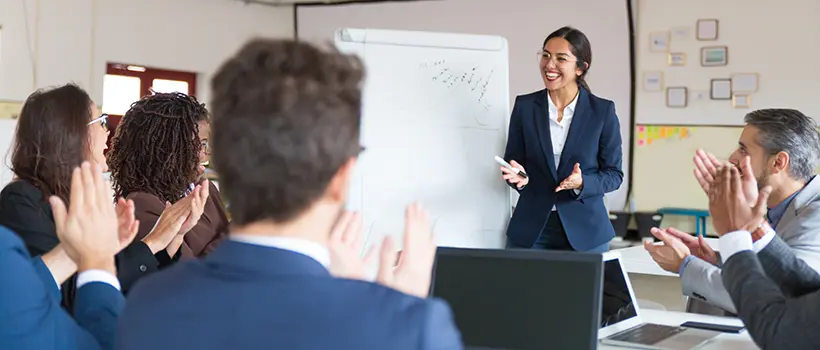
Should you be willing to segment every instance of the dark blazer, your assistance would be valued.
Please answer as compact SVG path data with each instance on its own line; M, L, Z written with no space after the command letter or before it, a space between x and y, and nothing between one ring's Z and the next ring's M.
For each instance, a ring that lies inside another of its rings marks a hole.
M40 190L26 181L17 180L8 184L0 193L0 224L9 228L13 231L23 240L30 255L39 256L51 250L59 244L51 208ZM165 251L161 251L155 257L145 243L135 239L131 244L121 251L116 257L118 276L123 292L127 292L139 278L171 263L171 259ZM61 288L63 295L63 303L71 312L73 302L75 298L75 275L67 280Z
M615 234L603 201L604 194L618 189L623 181L622 162L622 145L619 122L613 102L595 96L581 87L565 145L557 169L553 155L548 110L547 91L543 90L517 97L511 114L507 144L504 158L508 161L515 160L525 168L530 179L528 185L519 191L520 197L507 230L508 239L518 246L532 246L537 240L555 205L560 216L569 241L575 250L584 251L600 246L609 241ZM579 163L583 176L583 189L577 195L571 190L554 193L559 184L571 174L575 163Z
M181 256L191 258L204 256L213 251L222 239L227 235L229 222L222 203L219 191L211 181L209 188L209 196L203 213L200 219L190 232L185 235L184 242L180 248ZM143 192L127 194L126 198L133 200L135 207L135 218L140 221L138 234L135 239L139 240L148 235L158 220L165 207L164 202L157 196Z
M335 278L319 263L310 257L290 251L226 240L208 257L180 262L143 280L131 293L118 327L117 348L122 350L237 349L351 349L359 350L462 349L461 340L448 305L441 300L419 299L373 283Z
M105 283L93 282L83 285L77 292L74 319L60 307L60 292L51 273L39 257L31 259L20 239L5 227L0 227L0 265L4 269L0 276L0 349L37 350L60 349L113 349L117 318L124 305L123 296L117 289Z
M792 350L820 348L820 334L815 330L820 320L820 275L803 261L795 256L793 250L777 236L757 255L750 251L740 252L730 257L723 266L722 277L725 286L738 312L738 317L743 321L755 343L763 349L788 349Z

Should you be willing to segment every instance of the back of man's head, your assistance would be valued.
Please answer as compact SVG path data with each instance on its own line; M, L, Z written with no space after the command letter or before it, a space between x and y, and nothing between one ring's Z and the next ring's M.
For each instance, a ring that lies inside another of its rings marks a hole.
M789 155L789 175L796 180L809 181L813 175L820 159L820 134L818 134L817 125L813 119L794 109L761 109L749 113L745 117L746 124L756 127L759 131L757 140L762 148L770 155L774 155L783 151Z
M246 44L219 69L212 80L212 136L212 160L229 205L233 223L243 225L265 220L282 223L296 218L324 195L326 188L339 169L360 151L359 138L361 103L361 85L364 73L361 62L356 58L331 49L324 50L306 43L291 40L255 39Z

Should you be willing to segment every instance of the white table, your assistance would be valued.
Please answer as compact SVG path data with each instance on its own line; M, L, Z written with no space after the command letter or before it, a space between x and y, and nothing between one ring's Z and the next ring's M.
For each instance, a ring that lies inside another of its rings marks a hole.
M673 326L677 326L687 321L692 321L722 324L738 326L743 324L739 319L677 312L649 310L641 310L643 321L647 323L653 323ZM724 350L759 349L752 340L746 330L739 334L724 333L717 336L698 350L710 350L717 349ZM598 350L610 350L625 349L625 347L599 344Z

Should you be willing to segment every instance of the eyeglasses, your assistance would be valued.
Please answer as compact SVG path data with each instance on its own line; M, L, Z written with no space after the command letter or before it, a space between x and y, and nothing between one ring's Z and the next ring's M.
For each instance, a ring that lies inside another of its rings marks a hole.
M201 150L206 154L210 154L209 140L202 140L201 143Z
M109 130L108 117L110 117L106 114L101 114L100 117L94 119L90 121L87 125L91 125L99 122L104 130L108 131Z
M539 63L545 61L552 60L556 66L563 65L573 62L578 62L575 60L571 60L564 56L558 55L560 56L555 57L549 52L540 49L537 53L537 59Z

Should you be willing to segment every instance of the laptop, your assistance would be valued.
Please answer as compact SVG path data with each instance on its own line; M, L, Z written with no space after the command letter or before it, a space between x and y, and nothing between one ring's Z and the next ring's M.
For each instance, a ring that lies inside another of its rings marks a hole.
M706 344L720 333L712 331L646 323L641 320L641 313L629 277L621 261L619 251L610 251L603 255L604 265L603 288L600 329L598 334L601 343L613 345L627 346L631 348L648 349L679 350L694 349Z
M563 349L584 350L597 348L597 336L601 306L601 289L603 262L601 254L530 250L467 249L442 247L437 250L430 295L446 300L452 309L456 325L460 331L465 347L469 349Z

